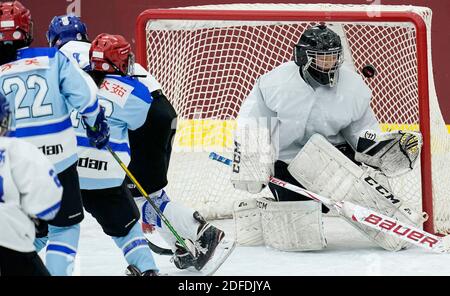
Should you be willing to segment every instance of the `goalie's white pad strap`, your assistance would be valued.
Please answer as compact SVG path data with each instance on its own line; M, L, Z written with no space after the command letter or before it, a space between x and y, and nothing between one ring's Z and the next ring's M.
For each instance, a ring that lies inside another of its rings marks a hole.
M416 225L422 222L422 215L403 205L403 201L392 194L386 178L380 173L368 168L364 171L341 153L321 135L315 134L308 142L287 168L293 177L309 190L331 198L336 201L349 201L405 222ZM353 222L350 217L344 216L349 222L382 247L389 250L398 250L406 246L405 242Z
M257 205L261 212L261 218L264 240L266 245L275 249L283 251L303 251L320 250L326 247L326 240L324 236L321 208L321 204L314 201L280 202L273 201L263 198L258 198Z
M234 203L233 214L234 222L235 226L236 240L237 244L244 246L255 246L264 245L263 233L261 223L261 216L260 211L257 207L256 203L257 203L256 199L244 199L242 200L238 200Z

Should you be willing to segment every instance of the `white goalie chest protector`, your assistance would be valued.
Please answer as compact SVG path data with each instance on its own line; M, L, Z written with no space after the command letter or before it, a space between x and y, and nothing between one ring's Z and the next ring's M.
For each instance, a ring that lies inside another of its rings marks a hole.
M271 125L272 143L275 149L276 159L289 163L306 143L313 134L319 133L325 136L329 142L336 144L349 143L355 148L361 130L369 129L378 130L378 122L370 106L370 102L372 94L370 89L356 72L348 67L342 66L339 71L339 82L334 88L320 87L315 90L306 83L300 75L299 68L293 60L279 66L259 78L252 90L242 104L237 120L239 127L250 121L257 121L263 118L272 118Z

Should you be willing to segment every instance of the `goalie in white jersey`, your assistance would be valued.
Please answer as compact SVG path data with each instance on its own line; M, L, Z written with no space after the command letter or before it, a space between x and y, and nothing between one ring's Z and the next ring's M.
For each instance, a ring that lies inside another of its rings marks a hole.
M392 194L385 174L404 172L412 168L420 150L420 135L407 133L381 133L378 122L370 105L372 93L358 73L343 64L343 49L339 35L324 25L318 25L305 30L294 50L294 60L284 63L259 78L240 109L232 176L232 182L236 188L258 193L267 185L270 175L296 185L340 201L345 200L364 205L380 212L417 224L421 222L420 216L404 208L403 202ZM241 243L258 244L263 241L270 246L283 250L318 250L326 246L322 225L322 212L328 212L327 208L305 197L270 183L269 187L275 199L284 203L273 202L266 199L251 203L238 203L235 210L235 217L245 231L239 234ZM388 250L398 250L405 247L403 243L367 229L351 221L351 217L345 218L376 243ZM407 155L400 151L401 140L414 153ZM359 161L377 169L365 166L361 169ZM363 177L372 180L362 184ZM383 186L377 193L373 187ZM258 204L261 212L261 221L257 208ZM258 213L249 216L249 212ZM253 221L247 217L256 217ZM258 225L253 228L248 225Z
M138 80L146 86L150 92L153 100L144 123L139 128L128 131L131 153L130 170L151 198L169 220L176 230L185 238L200 246L197 258L193 259L188 252L178 245L175 238L150 205L133 184L126 176L125 180L142 214L142 224L144 231L152 231L155 227L163 238L171 247L174 252L174 264L181 269L192 267L201 270L208 263L224 236L223 231L206 222L199 213L177 202L171 201L164 189L168 185L167 175L170 159L173 139L175 135L177 114L162 90L161 84L138 63L133 63L132 67ZM90 42L88 38L87 27L80 18L74 15L55 16L48 27L47 38L50 46L57 47L68 56L84 70L90 70L89 57Z
M23 275L50 275L36 252L33 244L35 236L35 226L32 219L50 220L54 218L60 207L63 189L57 177L55 169L48 159L33 145L20 139L5 137L10 125L11 113L5 97L0 93L0 223L1 227L0 236L0 276Z

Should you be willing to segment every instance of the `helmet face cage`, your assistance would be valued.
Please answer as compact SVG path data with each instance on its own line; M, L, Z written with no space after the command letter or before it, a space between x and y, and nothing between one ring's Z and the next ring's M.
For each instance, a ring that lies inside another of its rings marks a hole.
M133 76L134 74L135 55L134 54L130 52L128 59L127 75L128 76Z
M305 50L308 58L308 65L313 69L322 73L326 74L330 73L335 73L343 63L342 49L341 48L334 50L321 51L309 50Z
M313 84L326 85L332 87L336 85L338 79L340 66L343 64L343 50L340 38L336 33L322 24L306 29L301 36L299 41L294 48L294 62L300 67L302 76L306 80L308 84Z
M134 54L130 52L127 59L126 66L127 64L126 69L123 67L112 62L110 59L106 58L101 59L95 58L91 58L91 68L94 70L112 74L119 74L125 76L133 76L134 74L134 68L135 58ZM95 55L95 50L94 53Z
M9 109L9 103L5 100L7 99L3 97L0 104L0 136L5 136L8 132L10 130L12 119L11 113Z
M306 54L308 61L304 67L302 71L308 71L314 79L318 82L323 85L327 85L333 87L337 84L338 78L338 73L339 69L343 62L342 48L334 50L321 51L311 50L307 50Z
M0 136L5 136L8 132L10 129L11 125L11 121L12 117L11 118L11 113L8 112L8 114L2 118L1 117L0 124Z

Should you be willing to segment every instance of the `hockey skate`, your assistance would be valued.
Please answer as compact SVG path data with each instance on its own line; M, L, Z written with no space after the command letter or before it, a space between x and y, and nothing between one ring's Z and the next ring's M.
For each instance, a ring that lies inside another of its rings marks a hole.
M198 251L198 254L194 263L194 267L199 271L207 264L209 260L213 257L217 247L223 239L225 235L223 231L215 227L209 223L202 224L198 233L198 238L196 242L196 246Z
M190 254L187 250L183 248L179 242L175 242L176 249L172 259L176 267L180 269L186 269L193 266L196 270L200 271L210 259L213 256L218 245L225 235L223 231L206 222L204 218L197 212L194 212L194 217L200 224L197 234L197 240L193 243L189 240L195 247L195 254Z
M127 276L159 276L159 274L157 271L153 270L149 270L142 272L135 266L133 265L129 265L126 270L125 273Z
M175 265L178 269L186 269L195 265L195 260L197 259L193 257L187 250L183 248L179 242L175 242L176 249L173 255L172 260Z
M235 241L224 241L225 233L211 224L205 221L203 217L198 212L194 212L194 217L200 224L197 234L197 240L193 243L190 241L195 247L195 252L194 256L191 254L177 242L175 243L176 249L171 260L177 268L182 270L191 268L202 273L201 274L209 276L216 272L218 269L228 257L234 249L235 245ZM152 244L154 249L155 245Z
M173 262L178 269L186 269L192 267L199 271L204 267L214 254L217 247L223 238L224 236L224 232L208 223L201 225L199 232L199 238L195 243L196 251L195 258L177 242L175 244L177 248L172 258Z

